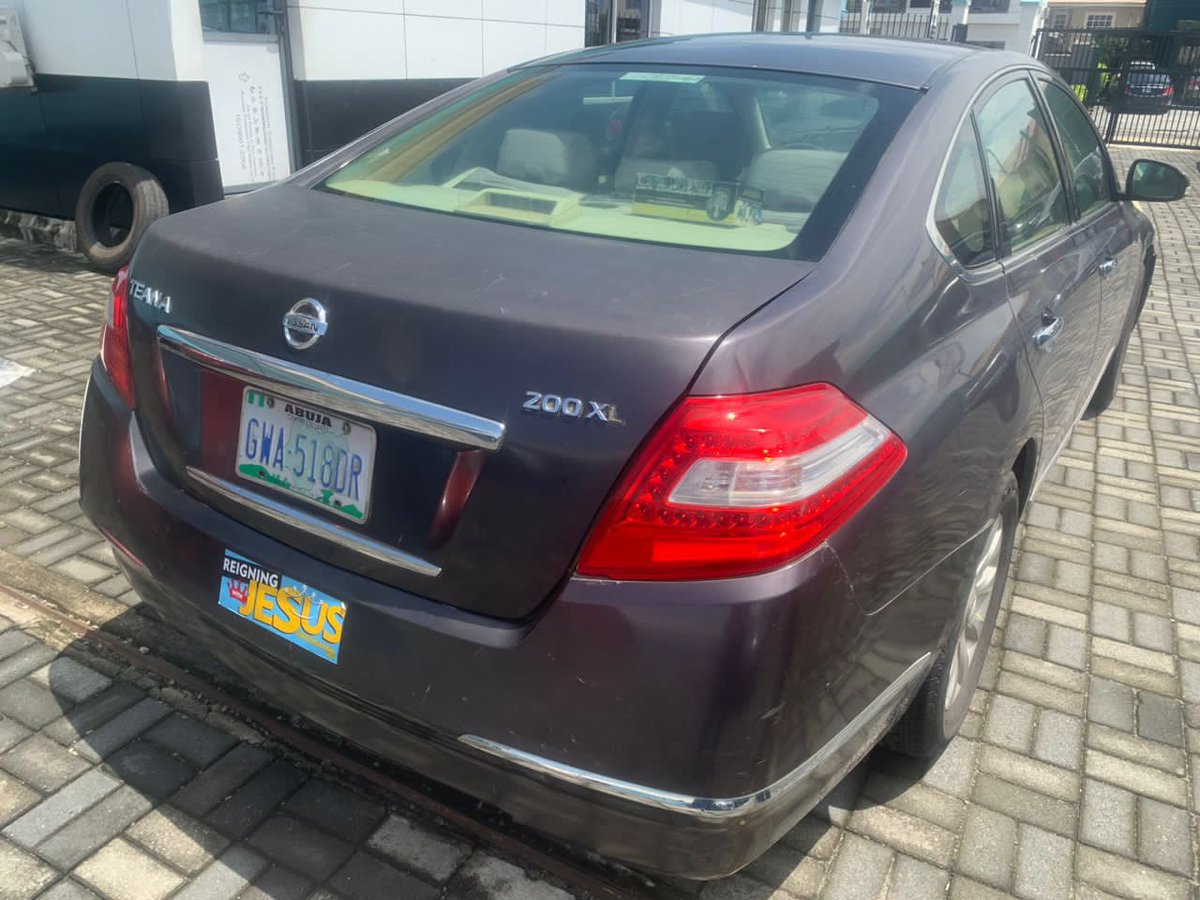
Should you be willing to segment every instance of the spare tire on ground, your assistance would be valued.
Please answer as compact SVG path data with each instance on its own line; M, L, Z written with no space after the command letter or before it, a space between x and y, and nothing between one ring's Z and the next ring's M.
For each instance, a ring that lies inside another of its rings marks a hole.
M78 247L94 268L111 275L130 261L142 236L153 221L169 214L168 201L160 183L149 171L128 163L113 162L97 167L84 184L77 201L75 218Z

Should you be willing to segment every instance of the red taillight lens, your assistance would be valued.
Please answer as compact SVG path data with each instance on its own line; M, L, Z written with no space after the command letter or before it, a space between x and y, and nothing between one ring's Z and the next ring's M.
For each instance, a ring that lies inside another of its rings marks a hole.
M634 580L666 580L731 577L769 570L795 559L822 543L886 484L907 457L901 440L830 384L816 384L793 389L748 395L686 398L663 422L607 503L581 554L577 569L581 575Z
M1172 83L1172 85L1167 85L1163 93L1164 96L1173 96L1174 92L1174 88Z
M121 268L114 278L101 337L100 355L102 364L120 395L132 410L134 406L128 323L128 266Z

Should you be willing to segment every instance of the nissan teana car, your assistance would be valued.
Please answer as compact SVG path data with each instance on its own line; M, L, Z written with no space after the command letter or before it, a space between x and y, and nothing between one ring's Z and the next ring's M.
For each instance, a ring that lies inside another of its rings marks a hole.
M82 503L145 601L277 702L410 769L488 803L528 826L647 870L711 879L738 870L792 826L882 738L908 754L935 756L963 722L996 621L1019 517L1080 417L1109 405L1156 260L1152 227L1132 201L1177 199L1187 186L1178 170L1143 159L1122 180L1071 89L1031 58L955 45L832 35L728 35L655 40L550 57L475 82L400 117L276 186L157 221L115 284L82 415Z

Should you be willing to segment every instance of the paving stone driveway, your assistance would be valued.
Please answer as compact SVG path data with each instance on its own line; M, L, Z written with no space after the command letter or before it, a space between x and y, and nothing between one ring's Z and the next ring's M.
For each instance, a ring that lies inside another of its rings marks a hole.
M1200 190L1185 201L1151 209L1160 231L1160 265L1113 410L1079 428L1028 514L1008 607L963 734L931 769L880 750L843 786L824 817L811 816L743 874L704 887L702 898L831 897L1200 897L1197 875L1200 734ZM151 684L57 643L37 622L1 622L0 645L0 897L88 897L87 889L112 898L295 896L553 898L564 893L458 837L422 827L231 733L219 716L178 707ZM134 608L137 604L103 544L77 511L75 443L83 380L94 352L107 283L58 252L0 240L0 357L35 370L0 391L0 578L8 561L31 563ZM1183 166L1197 182L1200 153L1144 152Z

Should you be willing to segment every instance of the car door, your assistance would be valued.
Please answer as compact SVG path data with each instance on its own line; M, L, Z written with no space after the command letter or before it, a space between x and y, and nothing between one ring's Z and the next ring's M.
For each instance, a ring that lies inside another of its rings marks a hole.
M1135 231L1120 204L1112 164L1090 118L1074 96L1048 79L1037 79L1048 111L1055 128L1066 166L1076 213L1080 226L1086 229L1096 249L1102 288L1099 345L1104 360L1117 345L1127 324L1131 305L1137 301L1144 273L1140 245Z
M976 102L975 117L996 207L1000 252L1011 305L1029 349L1028 358L1043 401L1043 469L1058 454L1083 410L1102 363L1096 359L1101 300L1098 251L1087 228L1072 224L1068 196L1052 134L1029 75L1023 73L1000 80Z

